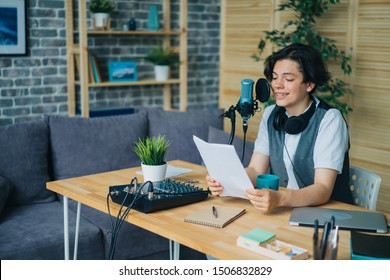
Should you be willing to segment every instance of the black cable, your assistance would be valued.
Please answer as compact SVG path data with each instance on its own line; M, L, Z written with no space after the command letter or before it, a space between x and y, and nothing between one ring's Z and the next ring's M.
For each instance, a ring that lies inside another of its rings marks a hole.
M108 193L106 198L106 202L109 216L112 230L114 227L114 226L110 210L109 202L109 198L111 195L111 193Z
M111 253L113 249L112 248L114 242L115 236L115 229L117 228L120 216L120 212L121 213L124 206L125 201L126 201L128 196L130 192L127 192L122 202L116 218L116 222L114 227L114 225L110 210L109 201L110 192L107 197L107 204L108 212L111 224L112 229L112 233L109 251L109 257L110 257L112 253ZM134 176L129 185L130 188L134 183L137 184L137 180Z
M116 244L120 229L128 214L132 208L135 202L142 198L146 196L146 195L139 196L141 192L145 185L149 184L149 185L153 183L149 181L147 181L138 189L134 196L133 200L122 213L122 210L126 201L130 191L127 192L124 199L123 200L117 216L115 226L114 226L110 212L109 201L108 197L107 198L108 214L109 212L112 228L112 235L111 240L108 257L109 260L113 260L115 252ZM131 182L129 188L133 185L137 188L138 184L136 177L134 177ZM109 196L110 194L107 195Z
M110 251L109 255L110 257L112 249L112 245L114 242L115 238L116 238L114 234L115 232L115 230L118 226L119 221L120 217L120 213L121 213L128 196L130 192L130 190L126 193L125 197L122 202L119 210L117 215L115 227L114 226L113 224L111 215L110 215L109 215L111 223L112 229L112 235L111 239L109 253ZM133 177L129 185L129 187L133 186L137 186L137 178L135 177ZM110 214L109 208L108 206L108 210L109 214Z
M123 213L118 219L117 217L117 222L115 228L113 229L111 241L110 246L109 255L109 259L112 260L114 256L115 252L117 239L118 239L119 231L123 223L123 219L124 220L131 209L133 203L131 203L126 209ZM133 202L135 201L134 199Z
M301 182L304 186L307 186L307 184L303 181L299 175L298 171L297 171L293 162L288 151L287 147L285 143L285 140L284 143L284 147L288 156L289 159L292 165L293 169L294 170L296 175Z
M149 184L149 190L151 189L153 192L153 184L151 181L147 181L140 187L133 200L129 205L122 215L119 220L119 223L115 231L115 236L112 248L113 248L111 254L110 259L113 259L115 253L116 243L119 233L119 231L125 220L128 214L133 207L134 203L140 199L146 196L147 195L143 195L140 197L138 197L142 190L146 184Z
M247 131L248 127L247 122L245 119L243 122L243 130L244 134L243 141L243 147L241 161L243 164L245 154L246 138Z
M113 255L114 247L113 247L115 242L116 236L115 231L116 233L116 229L118 226L119 221L121 212L125 202L128 196L129 192L127 192L125 197L123 200L117 215L116 220L115 227L112 220L112 217L110 213L110 208L108 203L108 211L111 223L112 229L112 233L110 245L108 256L108 259L112 259Z

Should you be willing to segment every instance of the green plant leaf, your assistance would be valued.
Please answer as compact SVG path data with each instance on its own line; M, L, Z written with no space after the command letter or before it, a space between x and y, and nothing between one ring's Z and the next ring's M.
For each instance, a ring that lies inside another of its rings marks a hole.
M138 156L143 164L150 165L160 165L165 163L164 159L167 149L171 145L171 141L166 139L165 136L158 135L157 137L147 137L143 139L139 138L134 144L132 148L133 152Z
M156 65L169 65L167 66L173 65L179 63L179 57L178 53L175 52L168 48L164 48L160 43L156 48L151 51L145 58L147 60L151 62Z
M350 75L352 70L350 63L352 58L344 51L339 50L332 39L322 36L315 28L316 18L320 17L326 13L329 9L329 5L337 5L341 0L288 0L278 4L277 12L288 10L295 12L295 20L290 20L286 22L281 30L263 31L265 37L261 39L258 45L258 53L251 56L255 61L265 60L261 58L268 42L280 48L284 47L292 43L302 43L310 45L321 52L325 62L332 61L339 64L343 74ZM330 81L322 87L318 89L320 97L339 110L346 115L353 109L344 101L346 95L353 94L349 84L337 79ZM275 103L272 99L264 106Z
M114 6L111 2L110 0L91 0L91 2L89 6L90 11L93 13L109 13L113 11L114 10Z

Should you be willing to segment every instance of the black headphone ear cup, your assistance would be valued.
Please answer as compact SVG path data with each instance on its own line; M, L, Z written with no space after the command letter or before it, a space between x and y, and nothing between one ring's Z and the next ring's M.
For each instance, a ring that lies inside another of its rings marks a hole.
M285 113L285 108L281 107L278 107L277 112L276 110L273 123L274 129L280 131L284 130L284 127L288 119L287 115Z
M288 117L285 112L286 112L285 107L277 107L274 118L273 125L275 129L279 131L283 131L289 134L298 134L304 131L308 125L310 120L314 113L316 109L316 105L314 101L313 102L309 109L304 113L299 116L294 116Z
M305 118L304 118L300 116L293 116L289 118L284 126L284 128L285 132L289 134L297 134L301 132L306 128L308 124Z

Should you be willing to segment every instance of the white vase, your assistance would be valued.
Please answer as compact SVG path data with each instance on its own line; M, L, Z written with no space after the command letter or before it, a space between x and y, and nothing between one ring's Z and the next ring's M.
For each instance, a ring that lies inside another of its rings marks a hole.
M158 81L166 81L168 79L169 75L169 66L163 65L156 65L154 66L155 74L155 79Z
M107 13L95 13L94 12L93 17L95 23L95 27L98 28L106 28L108 24L109 16L109 14Z
M142 163L141 162L141 166L144 179L144 182L150 181L153 182L157 182L162 181L165 179L166 175L167 165L166 163L162 165L145 165Z

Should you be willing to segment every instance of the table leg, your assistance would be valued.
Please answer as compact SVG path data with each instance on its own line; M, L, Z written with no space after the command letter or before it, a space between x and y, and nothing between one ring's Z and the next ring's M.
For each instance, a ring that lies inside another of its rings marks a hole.
M79 233L80 223L81 205L80 201L79 203L78 201L77 208L77 214L76 223L75 236L74 253L74 260L77 260L78 246Z
M63 201L64 223L64 257L65 261L70 259L69 246L70 246L69 241L69 214L68 201L69 201L68 197L64 196L63 197ZM77 258L78 246L79 232L80 222L81 204L82 203L78 202L77 209L76 225L75 234L74 255L74 260L78 259Z
M169 240L170 258L170 260L179 260L180 258L180 243L177 242L172 240Z
M68 197L64 196L63 197L63 204L64 222L64 256L65 260L69 260L69 228L68 209Z

